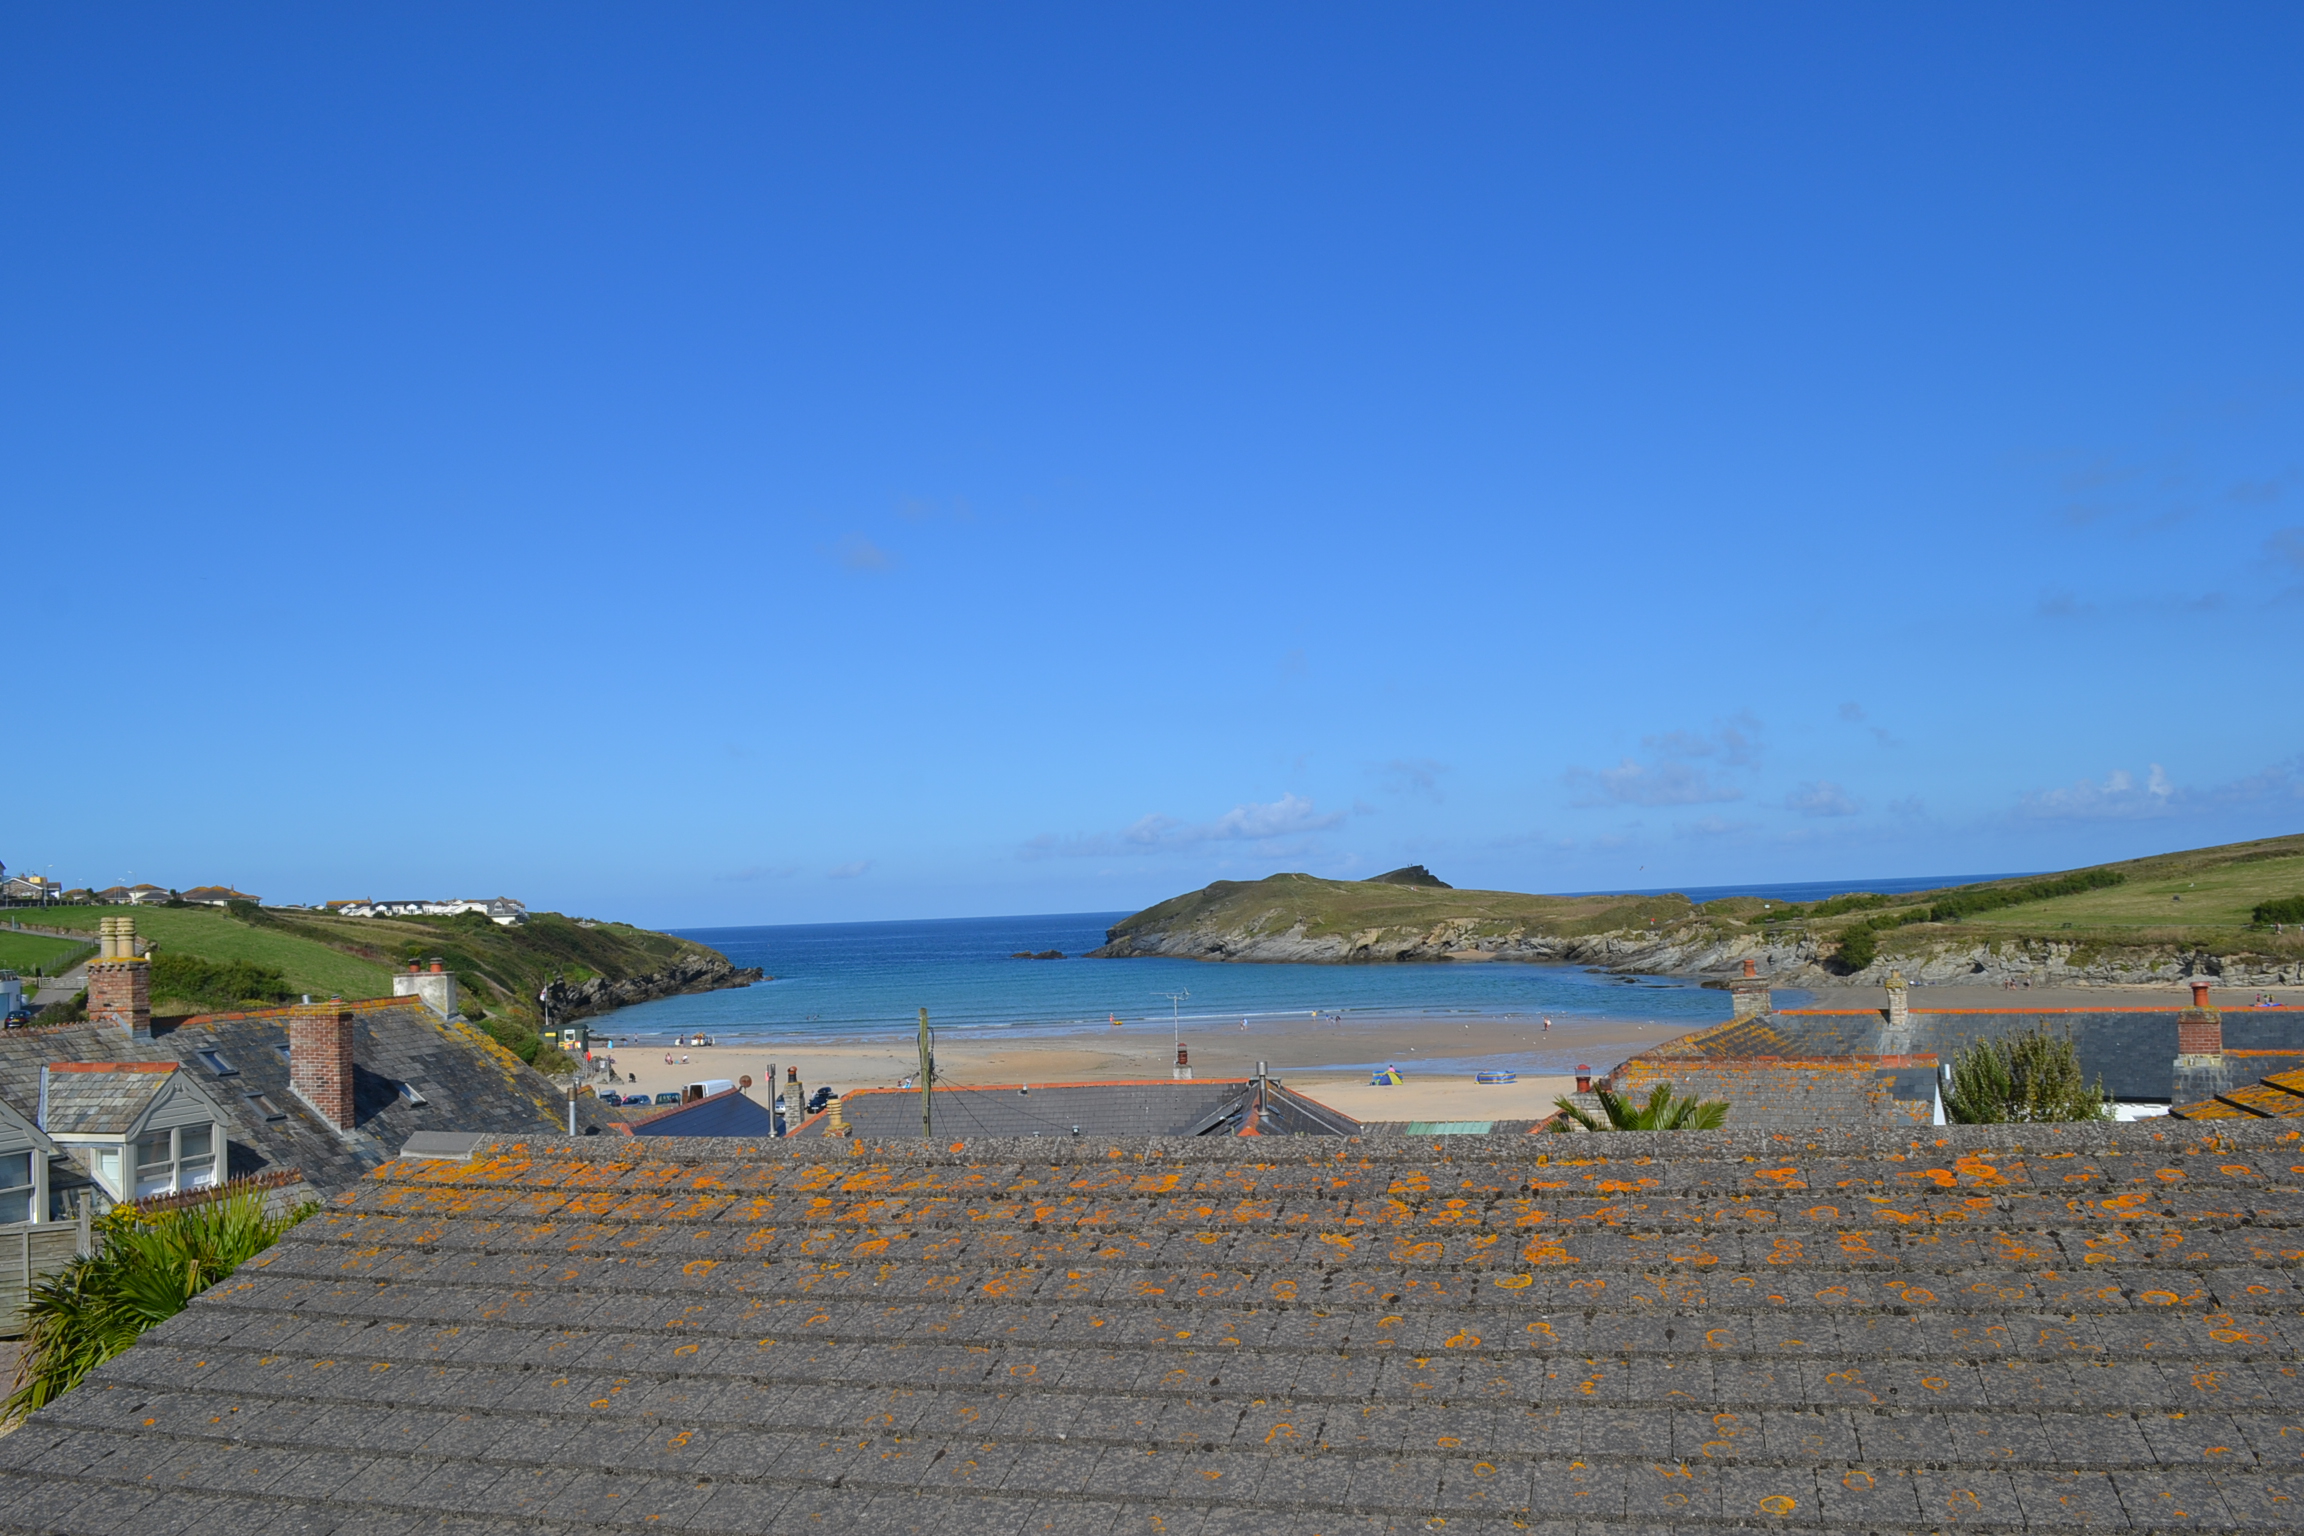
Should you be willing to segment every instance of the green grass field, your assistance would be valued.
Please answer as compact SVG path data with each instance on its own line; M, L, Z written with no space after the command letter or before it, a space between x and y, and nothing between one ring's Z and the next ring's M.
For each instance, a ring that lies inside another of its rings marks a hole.
M2304 850L2282 857L2221 862L2207 856L2221 850L2202 850L2198 855L2172 855L2112 867L2127 873L2127 882L2117 886L1972 916L1966 921L1981 927L2048 932L2060 931L2064 924L2086 929L2219 930L2236 933L2249 928L2251 908L2267 899L2304 894Z
M314 940L248 925L215 908L148 908L76 907L48 909L42 916L47 927L86 929L93 937L103 917L132 915L138 934L166 951L184 953L215 961L243 960L281 970L292 990L324 997L339 994L350 1000L390 995L389 966L351 955Z
M17 933L0 929L0 969L12 969L28 977L37 970L46 975L59 974L90 952L87 944L41 935Z
M391 995L391 975L411 961L438 959L459 978L467 1004L482 1006L493 1016L533 1020L537 990L556 977L575 984L599 974L617 978L656 971L701 945L619 923L582 924L557 913L535 913L525 923L503 927L476 916L452 918L354 919L290 909L255 909L242 906L236 911L199 907L79 907L46 909L44 925L88 931L92 939L105 916L131 916L138 932L164 952L220 963L244 961L282 971L289 992L360 999ZM184 1000L154 997L156 1012L200 1011ZM41 942L69 948L69 942L43 938Z

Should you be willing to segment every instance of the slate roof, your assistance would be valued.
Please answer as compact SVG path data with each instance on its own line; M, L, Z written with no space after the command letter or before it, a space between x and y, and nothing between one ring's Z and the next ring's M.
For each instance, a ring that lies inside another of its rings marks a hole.
M631 1134L638 1136L707 1137L771 1137L774 1133L774 1112L735 1088L681 1106L671 1107L629 1122Z
M1425 1139L745 1143L599 1138L498 1145L470 1162L395 1162L0 1441L0 1525L67 1532L578 1532L1299 1533L1546 1530L1565 1536L1762 1527L1808 1531L2294 1528L2304 1507L2303 1140L2276 1121L2197 1128L2166 1122L1787 1137L1748 1133Z
M38 1112L41 1067L55 1062L136 1061L179 1064L226 1113L232 1177L279 1167L299 1168L318 1192L342 1190L394 1156L409 1134L424 1129L478 1131L500 1135L546 1134L566 1129L566 1099L552 1083L469 1025L445 1023L414 998L350 1003L355 1019L355 1126L348 1136L334 1132L289 1089L288 1010L194 1017L156 1030L153 1041L136 1042L116 1027L89 1023L0 1032L0 1096L29 1120ZM608 1128L607 1107L587 1095L579 1100L579 1127ZM215 1051L231 1071L221 1075L203 1058ZM399 1091L409 1083L427 1102L417 1106ZM51 1074L51 1094L57 1083L80 1074Z
M1251 1095L1251 1079L1150 1079L1093 1083L938 1087L933 1096L933 1123L938 1134L953 1137L1136 1137L1191 1136L1238 1131ZM861 1089L841 1096L842 1117L855 1133L867 1137L917 1137L920 1131L921 1097L917 1089ZM1350 1135L1359 1129L1357 1121L1272 1081L1259 1134ZM830 1117L817 1116L799 1127L804 1139L825 1136Z
M2042 1029L2070 1035L2078 1049L2083 1075L2122 1100L2166 1101L2172 1098L2178 1003L2135 1003L2097 1008L1928 1009L1915 1002L1903 1027L1892 1026L1885 1010L1782 1009L1683 1035L1632 1058L1652 1076L1678 1080L1682 1073L1710 1073L1709 1078L1689 1077L1689 1085L1710 1097L1730 1097L1731 1122L1792 1129L1854 1114L1886 1125L1915 1118L1915 1107L1932 1105L1931 1078L1937 1065L1978 1040L2029 1034ZM2227 1007L2219 1011L2226 1054L2277 1056L2284 1065L2304 1058L2304 1013ZM1811 1080L1803 1092L1770 1074L1821 1065L1869 1074L1869 1082Z
M2230 1089L2209 1100L2171 1107L2171 1117L2190 1120L2304 1117L2304 1070L2269 1075L2255 1083Z
M124 1134L163 1091L179 1068L172 1062L121 1062L71 1065L49 1071L43 1128L51 1134Z

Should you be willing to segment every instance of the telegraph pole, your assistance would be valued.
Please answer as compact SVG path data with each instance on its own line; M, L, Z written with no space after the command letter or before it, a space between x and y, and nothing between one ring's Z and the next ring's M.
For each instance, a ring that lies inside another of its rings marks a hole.
M924 1006L919 1010L918 1043L921 1097L922 1131L924 1140L933 1139L931 1090L934 1073L933 1034L929 1023L928 1010Z
M1180 1002L1191 995L1188 989L1175 993L1159 994L1169 998L1172 1003L1172 1047L1180 1045Z

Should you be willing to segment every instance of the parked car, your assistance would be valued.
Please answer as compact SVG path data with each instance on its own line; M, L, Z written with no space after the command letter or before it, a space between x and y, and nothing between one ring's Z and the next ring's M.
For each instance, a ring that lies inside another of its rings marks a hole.
M28 1007L19 1007L7 1013L4 1022L4 1027L12 1029L28 1026L32 1022L33 1014Z
M683 1094L678 1091L663 1091L655 1094L653 1100L654 1105L680 1105L683 1101Z
M807 1105L807 1111L811 1114L822 1112L837 1095L828 1087L820 1087L810 1098Z
M612 1090L604 1090L597 1093L596 1097L601 1103L611 1106L621 1106L624 1101L621 1095Z

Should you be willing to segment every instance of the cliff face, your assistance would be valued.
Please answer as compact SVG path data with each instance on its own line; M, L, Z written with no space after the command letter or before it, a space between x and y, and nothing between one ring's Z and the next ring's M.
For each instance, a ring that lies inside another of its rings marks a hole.
M765 978L761 968L739 968L717 953L683 954L661 970L617 980L596 977L578 984L553 983L545 989L554 1025L662 997L749 985Z

